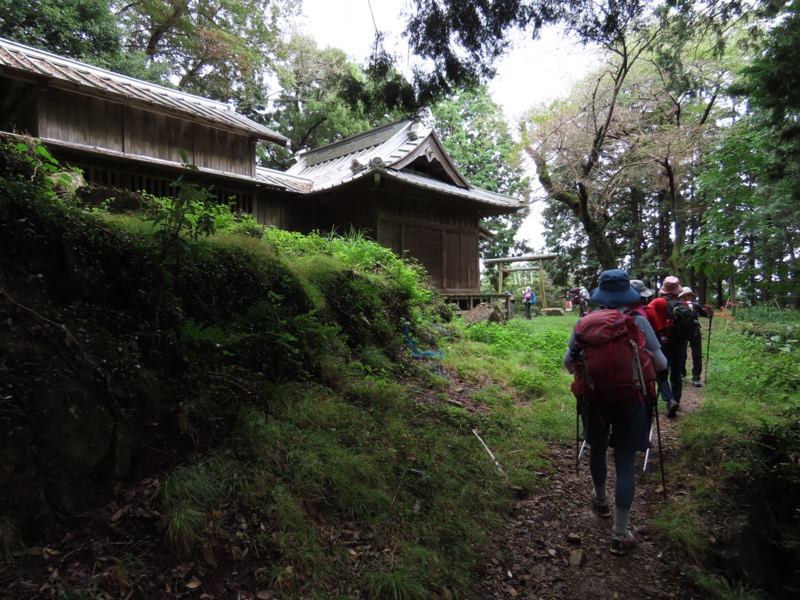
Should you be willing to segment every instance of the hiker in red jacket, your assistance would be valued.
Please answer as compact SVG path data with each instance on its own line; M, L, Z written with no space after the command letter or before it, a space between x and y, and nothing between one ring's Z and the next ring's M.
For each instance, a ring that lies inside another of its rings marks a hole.
M667 359L668 367L658 373L658 380L659 390L662 397L667 404L667 418L674 418L679 408L682 394L682 370L687 348L687 342L673 341L671 322L667 314L669 301L677 300L683 289L678 278L674 276L666 276L659 291L660 296L649 303L646 308L648 321L660 339L661 349Z
M600 517L607 518L612 515L606 492L607 469L606 454L609 446L614 448L614 464L616 476L611 551L616 554L625 554L635 546L635 537L628 527L635 490L634 464L636 452L647 450L650 446L649 434L652 402L639 391L634 390L633 382L629 379L630 390L607 396L585 399L581 408L584 430L584 438L589 446L589 467L594 489L593 494L594 507ZM593 291L590 299L602 308L619 310L619 323L631 328L629 318L633 320L645 339L637 342L645 347L640 352L647 354L656 371L666 369L667 361L660 349L659 341L646 318L640 314L627 314L626 307L640 300L640 292L631 287L628 275L624 270L614 269L601 273L598 288ZM592 316L594 312L579 320L571 337L563 365L572 373L586 360L576 342L576 333L598 336ZM603 388L600 379L593 379L593 386L595 390ZM600 354L604 354L605 347L599 346ZM629 363L627 367L629 371L634 367ZM608 379L625 379L621 376ZM639 375L643 371L639 364Z

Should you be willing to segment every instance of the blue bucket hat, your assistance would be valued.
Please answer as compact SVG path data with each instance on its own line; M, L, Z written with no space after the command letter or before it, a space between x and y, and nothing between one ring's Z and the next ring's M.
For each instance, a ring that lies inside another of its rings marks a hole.
M618 269L613 269L602 272L599 278L599 286L591 293L591 300L595 303L601 306L608 306L613 307L626 306L640 300L640 295L639 291L631 287L629 276L626 271Z

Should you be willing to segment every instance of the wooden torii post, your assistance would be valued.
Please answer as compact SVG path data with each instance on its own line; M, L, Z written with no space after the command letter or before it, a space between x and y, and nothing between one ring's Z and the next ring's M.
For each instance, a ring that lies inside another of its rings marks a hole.
M527 262L538 261L538 266L532 267L508 269L500 268L498 280L498 294L502 294L503 286L503 277L504 273L517 272L540 271L539 279L540 287L540 297L542 298L543 308L548 308L547 303L547 297L545 292L544 279L541 273L543 270L543 261L557 258L558 254L546 254L542 255L533 255L488 259L484 259L484 264L499 264L515 262Z

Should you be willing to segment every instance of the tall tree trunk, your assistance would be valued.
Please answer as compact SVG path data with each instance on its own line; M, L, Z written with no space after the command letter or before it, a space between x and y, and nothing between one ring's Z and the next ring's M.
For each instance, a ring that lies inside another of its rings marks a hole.
M684 252L687 227L686 215L687 213L685 200L681 191L681 183L669 158L665 158L661 163L666 185L664 195L668 200L669 211L671 215L671 223L674 235L672 246L669 256L674 274L684 283L689 281Z
M723 308L726 306L725 302L724 289L723 285L724 281L722 276L718 276L716 283L717 307Z
M617 262L611 242L604 233L606 223L596 219L592 213L590 205L590 192L582 183L578 184L578 194L557 187L550 176L544 157L530 145L526 144L523 149L529 155L536 165L538 180L548 194L550 198L566 205L582 225L589 239L589 244L603 270L616 268Z
M631 246L632 250L631 261L631 270L632 276L640 277L642 272L642 259L646 246L646 242L642 223L641 208L645 203L644 192L638 187L635 186L630 189L631 239Z

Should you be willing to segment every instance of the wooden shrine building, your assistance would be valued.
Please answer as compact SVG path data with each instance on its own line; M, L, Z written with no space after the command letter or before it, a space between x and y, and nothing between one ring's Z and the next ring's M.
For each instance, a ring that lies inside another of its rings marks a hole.
M430 111L424 111L412 119L391 123L318 149L298 153L295 164L285 173L256 166L256 143L286 144L287 138L243 116L228 105L122 75L0 38L0 132L37 137L61 160L82 169L86 180L93 184L163 196L172 195L169 185L184 171L181 153L198 169L194 182L212 188L221 202L234 198L239 210L252 213L259 223L304 233L358 230L399 254L418 259L428 271L431 284L447 295L480 293L479 256L480 218L516 212L525 206L517 199L471 186L458 171L438 140Z

